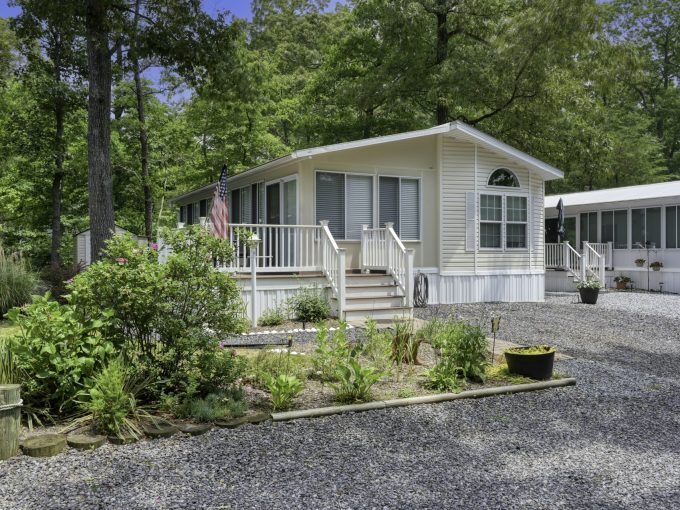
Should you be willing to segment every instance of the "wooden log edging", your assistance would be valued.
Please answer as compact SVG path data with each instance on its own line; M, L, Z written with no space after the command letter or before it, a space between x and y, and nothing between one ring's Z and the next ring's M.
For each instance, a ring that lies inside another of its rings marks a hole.
M6 385L0 385L0 460L5 460L17 454L19 450L19 440L21 409L23 403L20 397L20 390L21 386L17 384L8 384Z
M341 414L414 405L430 404L463 399L467 399L535 391L553 388L572 386L576 384L576 378L565 378L563 379L538 382L465 391L458 393L447 393L371 402L360 404L333 406L295 411L290 411L271 414L272 421L277 422L305 418L311 418Z

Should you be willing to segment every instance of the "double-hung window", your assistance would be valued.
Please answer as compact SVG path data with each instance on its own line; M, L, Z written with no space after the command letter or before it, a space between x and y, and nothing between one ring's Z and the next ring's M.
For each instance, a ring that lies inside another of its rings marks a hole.
M360 240L362 225L373 226L373 176L340 173L334 172L316 172L316 221L325 220L329 222L329 228L334 238L342 240Z
M392 222L394 230L402 240L420 240L420 180L413 178L380 176L379 181L379 228L384 228L386 223Z
M528 217L527 197L518 195L480 194L479 206L480 216L479 228L480 226L479 241L480 248L495 249L523 249L527 247Z
M632 238L632 248L637 248L646 247L647 245L659 248L661 247L661 207L648 208L631 209Z
M666 208L666 248L680 248L680 206L670 206Z

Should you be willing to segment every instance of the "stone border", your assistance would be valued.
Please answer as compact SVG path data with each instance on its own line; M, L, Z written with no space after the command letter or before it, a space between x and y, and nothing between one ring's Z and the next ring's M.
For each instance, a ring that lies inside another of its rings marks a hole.
M311 327L306 329L300 328L289 330L269 330L245 332L234 336L229 338L236 338L246 336L268 335L273 334L283 334L302 333L309 332L314 333L318 332L318 328L314 327ZM330 332L335 331L341 328L337 327L331 327L327 329ZM355 329L355 326L348 324L346 329Z
M572 386L576 384L576 378L566 378L562 379L531 383L464 391L460 393L448 393L370 402L366 403L340 406L334 406L276 413L271 414L272 422L278 422L304 418L310 418L356 412L414 405L437 403L461 399L480 398L499 395L527 392L560 387Z

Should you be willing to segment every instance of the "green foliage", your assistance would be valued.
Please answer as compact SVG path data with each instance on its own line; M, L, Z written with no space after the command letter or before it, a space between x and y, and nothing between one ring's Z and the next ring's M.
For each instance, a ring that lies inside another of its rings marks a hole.
M309 357L300 353L294 353L290 349L282 350L278 352L267 349L262 349L250 363L251 377L254 384L260 388L266 388L270 378L276 378L281 375L285 375L292 376L301 380L306 379L309 365Z
M149 415L138 408L136 396L147 383L132 375L124 366L120 359L114 359L95 376L90 387L84 394L89 398L81 404L81 408L92 415L93 424L100 432L120 437L130 435L137 437L142 436L136 422L139 418Z
M9 339L0 336L0 385L5 384L16 384L21 382L18 369L15 363L14 358L11 348Z
M213 236L203 228L198 227L163 233L172 253L165 264L159 264L156 251L140 245L127 236L116 236L108 242L105 255L101 261L94 264L87 271L76 276L70 287L69 302L88 318L103 309L112 309L113 319L109 333L118 348L123 349L138 369L162 382L157 389L167 393L185 392L199 396L226 390L243 372L243 361L220 349L217 339L245 329L245 323L240 295L232 277L214 269L213 258L228 261L233 254L228 243Z
M201 399L190 400L184 405L182 410L178 414L181 416L189 417L200 422L211 422L219 419L231 417L236 418L242 416L246 410L246 405L243 400L231 398L223 394L208 394L205 398Z
M394 333L392 338L391 357L399 366L403 363L410 365L418 364L418 351L422 338L414 333L414 326L412 320L400 320L394 322Z
M272 406L274 410L284 410L290 408L293 400L304 388L303 383L297 377L281 374L275 377L271 376L267 382L267 388L271 395Z
M537 346L519 347L508 348L504 352L513 354L528 355L535 355L548 354L556 351L556 347L545 345L535 345Z
M327 319L330 315L330 307L327 300L321 290L310 288L302 288L300 291L289 299L288 304L289 308L296 319L304 323L316 323Z
M589 277L584 280L582 280L577 283L576 286L577 289L600 289L602 286L599 280Z
M283 311L279 308L272 309L268 309L263 312L258 320L258 326L275 326L283 324L285 321L285 316Z
M345 362L338 365L336 369L336 377L338 382L331 387L335 390L337 401L343 403L365 402L371 400L371 389L384 375L378 371L374 367L366 366L362 366L355 357L351 357Z
M350 348L347 338L346 332L347 324L343 322L331 336L326 323L320 323L316 337L317 346L312 357L313 371L312 375L323 382L329 381L333 381L337 379L337 368L347 360L350 355Z
M465 378L475 381L484 381L485 375L487 348L486 337L480 326L452 320L439 320L425 328L424 333L438 354L437 364L428 373L428 387L442 391L457 391L460 387L460 378Z
M393 362L392 357L392 336L386 331L382 332L378 331L376 321L372 319L368 319L366 323L366 336L360 346L362 356L374 367L381 373L387 373L392 367Z
M34 297L33 302L21 308L13 308L8 314L11 321L19 326L19 334L10 341L16 367L30 376L23 381L22 394L27 403L35 409L47 409L57 412L69 412L75 408L74 397L105 366L116 352L115 344L105 335L111 326L113 312L104 309L95 316L83 317L73 305L62 305L49 299L49 295Z
M36 287L37 281L37 276L31 271L26 262L19 254L7 254L0 244L0 319L13 307L22 305L30 301L30 298Z

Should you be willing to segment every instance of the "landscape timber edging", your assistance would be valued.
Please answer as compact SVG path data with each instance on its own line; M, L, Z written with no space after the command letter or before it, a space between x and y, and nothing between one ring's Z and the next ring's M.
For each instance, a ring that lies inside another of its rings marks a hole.
M334 406L275 413L271 413L272 421L276 422L307 418L311 418L356 412L414 405L437 403L461 399L480 398L508 394L527 392L560 387L572 386L576 384L576 378L564 378L562 379L488 388L465 391L458 393L446 393L370 402L359 404Z

